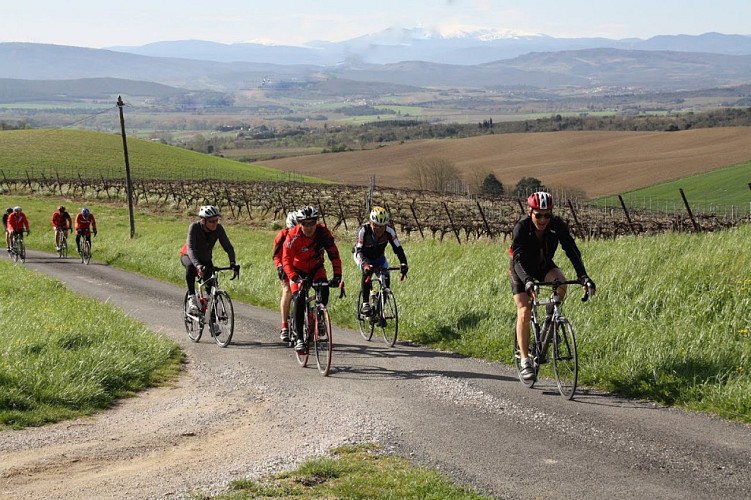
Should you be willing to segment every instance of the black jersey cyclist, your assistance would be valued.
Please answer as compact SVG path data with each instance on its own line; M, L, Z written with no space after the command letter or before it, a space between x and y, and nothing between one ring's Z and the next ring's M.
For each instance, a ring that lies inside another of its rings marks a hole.
M534 379L534 370L528 358L531 313L530 296L534 292L533 281L566 281L565 276L552 259L560 243L572 264L581 283L591 295L595 293L595 284L588 276L578 248L565 221L552 213L553 199L551 194L542 191L531 194L527 201L529 208L528 215L521 219L514 227L512 245L509 251L511 255L509 270L512 292L517 311L516 331L521 357L522 377L528 380ZM558 290L561 300L565 297L567 287L561 286ZM550 309L547 314L553 314Z
M406 275L408 271L407 259L404 250L399 241L394 228L389 225L390 216L384 208L377 206L370 211L369 222L361 226L358 233L353 256L362 273L361 282L361 287L363 302L361 313L366 316L371 314L371 306L368 299L371 287L369 276L373 268L384 268L385 285L388 289L390 285L390 275L388 271L389 266L385 254L386 246L390 244L400 263L400 271L402 275Z

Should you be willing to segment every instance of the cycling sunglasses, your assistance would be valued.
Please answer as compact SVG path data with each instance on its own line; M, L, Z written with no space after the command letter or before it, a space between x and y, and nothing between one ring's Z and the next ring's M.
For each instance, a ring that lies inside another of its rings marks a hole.
M539 219L545 218L546 219L551 219L553 215L552 213L533 212L534 216Z

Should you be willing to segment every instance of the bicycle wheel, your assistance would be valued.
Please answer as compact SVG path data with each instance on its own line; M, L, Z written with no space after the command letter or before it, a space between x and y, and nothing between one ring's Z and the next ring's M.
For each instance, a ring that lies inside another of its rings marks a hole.
M15 263L18 261L19 257L19 250L18 239L14 236L13 235L11 242L11 248L9 256L10 256L11 260Z
M296 334L301 335L306 347L304 352L299 352L295 350L295 353L298 364L303 367L307 366L309 354L309 333L314 326L315 322L314 313L310 310L306 304L304 316L304 323L302 326L302 331ZM299 331L301 329L296 326Z
M390 290L382 290L380 296L381 304L379 308L379 312L378 323L382 333L385 343L390 346L393 347L397 340L399 323L397 303L393 294Z
M318 319L313 338L315 346L315 353L318 370L323 376L327 376L330 370L333 347L331 327L329 314L326 308L322 306L318 312Z
M356 305L356 309L355 313L358 321L359 330L362 336L366 341L370 341L372 337L374 329L374 325L367 316L362 315L361 312L363 301L362 291L360 291Z
M193 314L189 313L189 307L188 300L189 292L186 291L184 299L184 305L183 310L184 322L187 334L192 341L197 342L200 340L204 325L202 316L200 312Z
M234 312L232 303L229 294L224 291L218 291L215 296L210 315L211 320L209 324L210 331L216 343L222 347L226 347L231 341L234 330Z
M67 259L68 255L68 251L67 238L63 237L61 244L61 249L59 253L60 257L63 258Z
M527 380L522 377L521 354L515 328L513 332L514 346L514 359L518 374L519 379L522 383L530 388L534 387L537 377L539 366L534 362L535 376L532 380ZM533 323L530 327L530 341L529 352L534 353L536 349L535 342L534 327ZM529 356L530 358L534 358L534 356Z
M87 265L90 261L91 257L91 243L87 240L84 237L81 242L81 262Z
M22 263L25 263L26 255L25 247L25 243L23 239L22 239L18 241L19 249L19 257Z
M553 367L556 381L560 394L568 399L572 399L576 389L578 374L578 365L577 350L574 331L572 326L566 318L563 318L558 321L555 335L553 338Z

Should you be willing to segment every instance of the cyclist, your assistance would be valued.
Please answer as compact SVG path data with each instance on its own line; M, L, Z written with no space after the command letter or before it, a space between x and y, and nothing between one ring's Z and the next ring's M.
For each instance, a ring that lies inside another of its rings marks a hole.
M2 223L4 230L5 234L5 238L7 249L10 253L10 232L7 227L7 222L10 214L13 213L13 207L9 207L3 215Z
M534 280L541 281L566 280L564 275L554 262L553 258L559 242L571 262L580 281L588 293L593 295L595 291L595 284L588 276L578 248L566 223L558 216L553 215L553 199L550 193L540 191L529 195L527 202L529 209L528 215L522 218L513 229L512 245L509 251L511 256L509 271L512 292L517 311L516 332L521 355L521 375L526 380L532 380L535 375L531 361L528 357L531 313L530 297L534 295ZM561 285L558 290L561 300L565 297L566 287ZM548 306L547 324L552 313L552 306Z
M91 233L97 236L97 229L95 217L88 208L84 207L76 216L75 221L76 238L75 239L78 253L81 254L81 247L80 242L82 235L87 242L91 243Z
M295 211L287 213L286 223L285 227L280 230L275 237L273 249L273 259L281 285L282 291L280 302L281 323L280 334L280 340L286 344L290 341L287 319L289 315L290 306L292 295L289 284L289 280L284 272L282 260L282 250L288 234L293 227L297 224L297 215Z
M12 235L16 235L22 239L24 230L25 230L28 235L30 232L28 219L20 206L15 206L10 214L8 214L6 225L6 236L8 239L8 250L10 250L10 238Z
M195 277L208 278L213 275L213 248L218 241L229 257L230 266L235 267L235 251L222 225L218 222L221 215L217 207L210 206L201 206L198 213L200 220L191 223L188 229L186 241L181 249L181 263L186 269L186 281L189 295L188 302L192 313L199 311L199 305L195 293Z
M67 211L65 207L61 205L52 215L52 223L54 230L54 238L56 251L60 251L63 233L67 237L68 231L74 226L70 215Z
M326 252L333 269L333 278L329 283L329 287L337 288L341 285L342 267L340 256L332 234L327 228L317 222L320 214L316 208L308 206L299 211L297 215L297 225L291 229L283 246L282 258L283 270L290 280L290 288L293 295L293 327L295 339L295 351L300 352L305 352L305 346L300 329L304 322L304 298L299 292L303 278L313 281L322 281L327 279L323 253ZM328 288L321 288L321 301L325 306L328 302Z
M385 285L387 289L390 285L390 274L388 270L388 264L385 254L387 243L391 245L392 249L400 262L400 271L403 277L409 270L404 250L398 239L394 228L388 224L390 219L389 214L383 207L377 206L371 210L368 223L362 225L359 229L353 255L355 261L362 272L361 287L363 301L361 313L366 316L371 315L371 306L368 299L372 285L368 278L374 268L384 268Z

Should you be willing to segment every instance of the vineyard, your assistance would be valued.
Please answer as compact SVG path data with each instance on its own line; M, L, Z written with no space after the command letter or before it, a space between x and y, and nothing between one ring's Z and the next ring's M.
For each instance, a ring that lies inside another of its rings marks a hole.
M509 238L515 224L524 212L525 205L520 199L494 199L441 194L416 190L333 184L313 184L298 182L244 182L201 180L139 180L133 184L132 198L134 206L169 211L196 213L199 205L212 204L220 207L225 218L262 227L284 220L287 212L305 205L314 205L322 212L324 223L333 228L352 229L366 219L369 205L382 205L390 211L393 224L404 234L442 240L449 238L462 242L484 238ZM614 207L598 207L571 200L562 201L556 212L568 222L576 236L581 239L610 238L632 234L654 234L669 231L694 232L716 230L751 223L751 215L741 215L734 212L723 216L708 214L693 214L688 206L671 214ZM4 194L35 194L115 202L127 201L126 180L47 177L35 178L9 179L4 176L0 181L0 191Z

